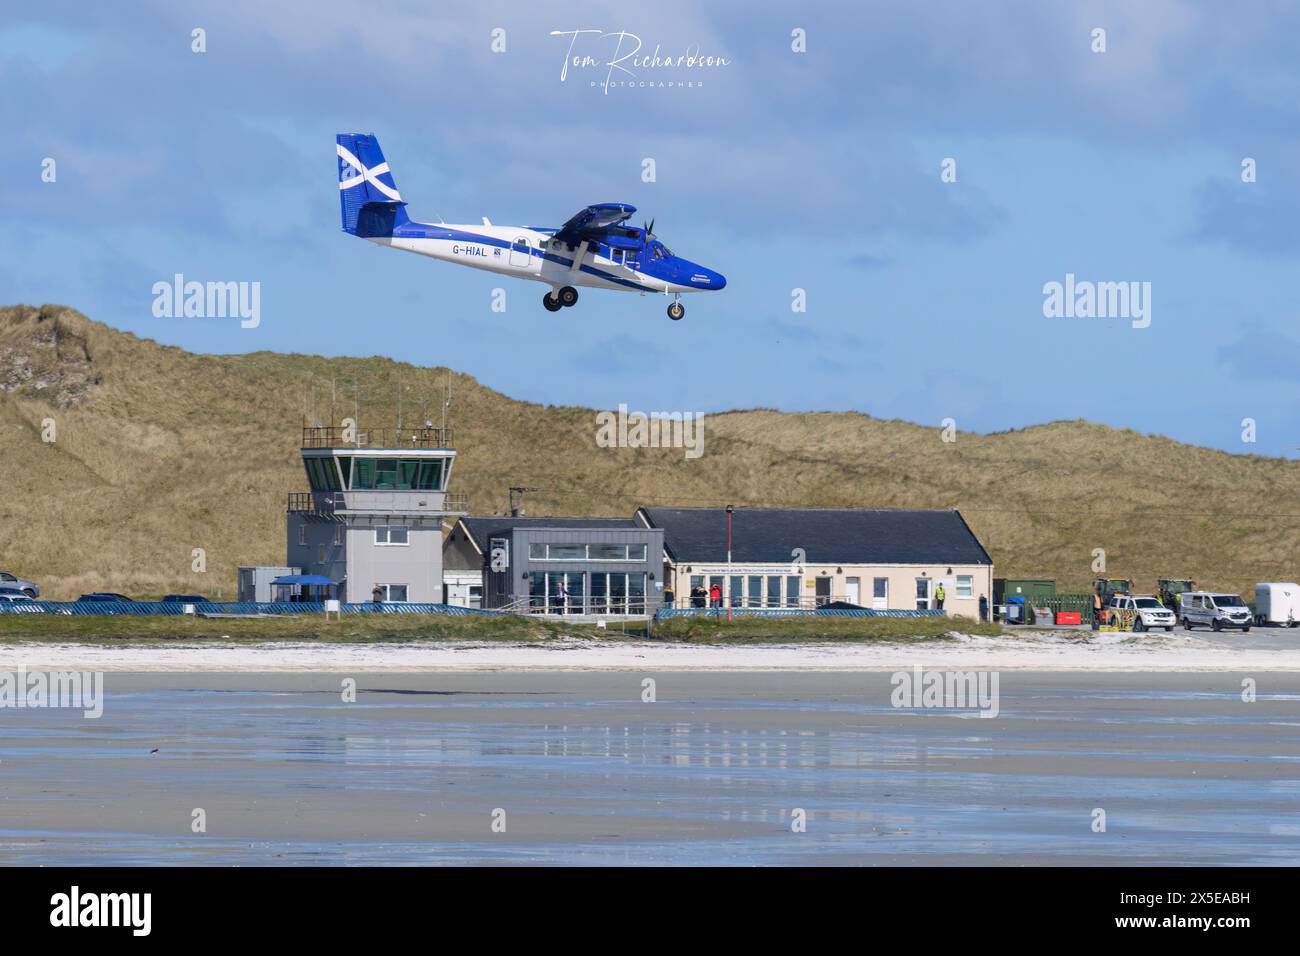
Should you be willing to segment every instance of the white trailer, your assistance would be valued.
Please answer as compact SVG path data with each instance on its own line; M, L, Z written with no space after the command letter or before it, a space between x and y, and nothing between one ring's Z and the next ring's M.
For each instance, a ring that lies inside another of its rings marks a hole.
M1292 582L1268 582L1256 584L1255 618L1256 623L1282 625L1293 627L1300 623L1300 584Z

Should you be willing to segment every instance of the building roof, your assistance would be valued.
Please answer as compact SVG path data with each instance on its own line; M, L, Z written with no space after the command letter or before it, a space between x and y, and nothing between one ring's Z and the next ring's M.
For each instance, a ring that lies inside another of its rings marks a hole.
M778 564L795 561L794 548L804 549L804 563L874 565L901 564L992 565L989 555L957 510L734 509L732 521L732 562ZM725 509L690 509L649 507L637 511L650 526L664 530L666 552L673 561L725 562L727 554L727 517Z
M461 517L458 523L464 528L472 544L481 552L484 544L490 535L506 532L516 528L579 529L595 528L618 529L636 529L643 526L633 518L524 517L503 516L481 517Z

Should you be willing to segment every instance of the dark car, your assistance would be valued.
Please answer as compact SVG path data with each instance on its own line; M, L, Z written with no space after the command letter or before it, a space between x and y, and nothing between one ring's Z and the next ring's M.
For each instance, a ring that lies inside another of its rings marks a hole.
M93 592L81 595L77 600L84 602L132 602L132 599L124 595L111 592Z
M204 604L212 602L207 597L199 595L187 594L170 594L162 597L162 603Z

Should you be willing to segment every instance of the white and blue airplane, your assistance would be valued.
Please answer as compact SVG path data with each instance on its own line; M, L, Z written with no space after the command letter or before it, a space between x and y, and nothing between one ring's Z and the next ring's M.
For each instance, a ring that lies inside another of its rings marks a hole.
M670 319L680 320L686 312L680 301L681 293L724 289L727 280L720 273L676 256L653 235L653 221L643 228L624 224L637 210L626 203L602 203L588 206L558 228L495 226L484 216L481 225L430 224L410 220L377 140L373 135L338 134L336 140L343 231L378 244L505 275L542 282L552 287L542 298L546 310L553 312L578 302L577 286L673 295L667 310Z

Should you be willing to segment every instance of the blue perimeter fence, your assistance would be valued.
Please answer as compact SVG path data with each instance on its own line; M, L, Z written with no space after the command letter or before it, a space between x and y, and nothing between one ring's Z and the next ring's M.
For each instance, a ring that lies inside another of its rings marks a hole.
M918 618L944 616L946 611L939 609L915 610L900 609L882 610L863 608L814 608L810 609L796 608L731 608L732 617L744 616L767 617L867 617ZM655 615L655 621L676 617L727 617L727 608L662 608Z
M87 616L122 615L146 616L151 615L183 615L185 604L177 602L52 602L42 601L14 603L0 600L0 614L29 614L38 613ZM223 614L252 615L289 615L325 612L325 604L320 602L293 602L271 603L247 602L196 602L194 606L196 615ZM453 616L489 616L498 613L493 611L431 603L367 603L341 603L339 608L342 614L439 614Z

